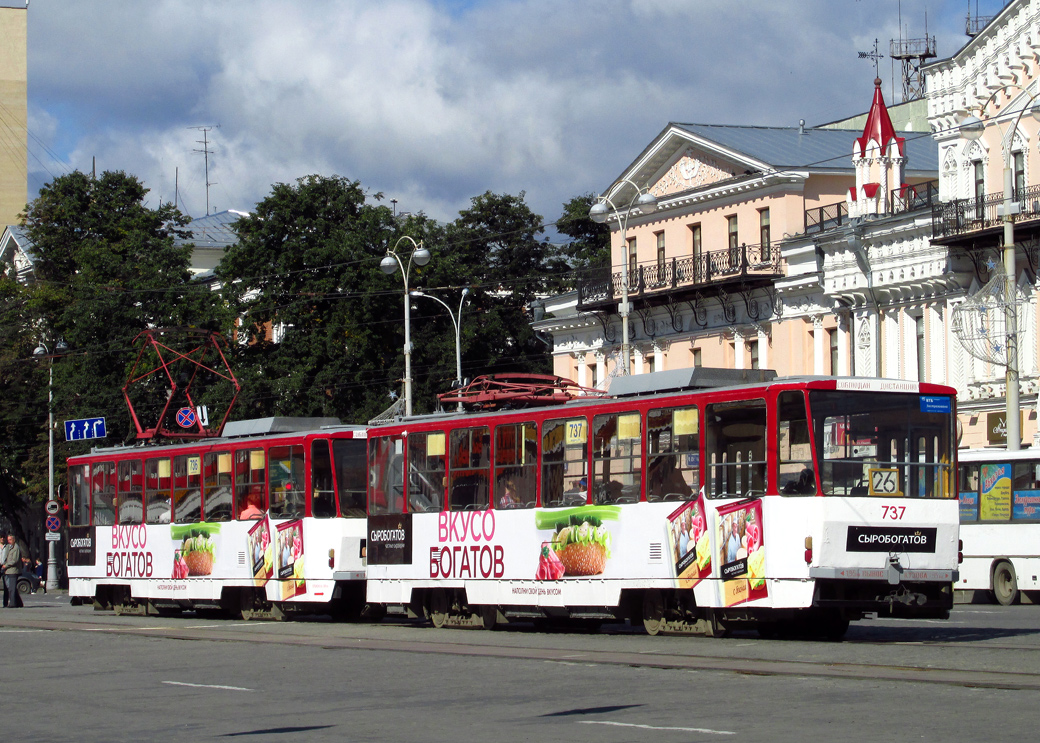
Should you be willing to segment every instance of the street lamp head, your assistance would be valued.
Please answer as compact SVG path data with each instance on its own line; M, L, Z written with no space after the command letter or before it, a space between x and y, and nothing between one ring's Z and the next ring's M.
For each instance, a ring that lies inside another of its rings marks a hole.
M45 346L41 344L34 350L33 355L37 357L42 357L48 354L48 351Z
M55 346L55 353L59 354L63 354L67 352L69 348L68 344L63 340L58 340Z
M648 192L640 195L636 202L642 213L647 214L655 212L658 207L658 202L656 197Z
M461 292L461 296L464 297L470 292L469 287L464 287Z
M977 140L982 136L985 126L980 118L970 115L960 121L958 127L960 135L965 138L972 141Z
M422 297L426 295L420 290L413 290L409 292L412 297Z
M397 259L388 254L380 261L380 269L387 275L391 275L396 272L398 265Z
M598 224L602 224L606 222L609 214L609 209L606 203L602 201L599 201L591 207L589 214L589 218L594 222Z
M412 260L419 266L423 266L430 262L431 256L430 251L421 245L412 253Z

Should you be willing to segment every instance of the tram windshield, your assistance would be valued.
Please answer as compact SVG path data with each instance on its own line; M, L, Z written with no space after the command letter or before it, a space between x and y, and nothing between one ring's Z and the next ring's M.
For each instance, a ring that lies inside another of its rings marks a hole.
M954 424L953 402L951 396L843 391L810 391L809 400L821 486L825 495L953 498L952 448Z

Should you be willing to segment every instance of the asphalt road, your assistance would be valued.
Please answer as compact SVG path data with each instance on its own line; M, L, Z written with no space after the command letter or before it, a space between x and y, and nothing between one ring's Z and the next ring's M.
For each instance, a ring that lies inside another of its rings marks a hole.
M268 623L200 619L190 614L175 618L125 617L68 605L66 596L36 594L23 610L0 610L0 717L5 735L33 741L249 740L264 741L566 741L570 742L743 740L782 741L991 741L1035 739L1040 701L1040 607L957 606L951 621L905 622L877 619L854 624L844 642L766 641L749 632L728 638L651 637L618 625L597 632L537 631L528 625L499 631L441 630L402 621L352 625L320 621Z

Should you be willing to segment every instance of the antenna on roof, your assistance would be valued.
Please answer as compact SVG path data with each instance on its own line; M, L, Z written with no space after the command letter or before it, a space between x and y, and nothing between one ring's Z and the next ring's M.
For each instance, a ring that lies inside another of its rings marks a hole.
M937 56L935 36L929 37L927 31L927 14L925 18L925 38L911 39L902 37L901 2L899 8L899 18L900 38L896 40L890 40L890 55L893 61L897 60L901 61L902 85L902 98L903 102L924 98L924 77L921 72L921 68L928 60Z
M206 215L209 216L210 212L209 190L211 185L217 185L209 181L208 170L208 155L214 153L208 147L208 132L215 128L219 128L219 124L215 125L209 125L189 127L188 128L202 131L204 139L196 142L203 144L203 150L196 149L192 151L203 153L205 157L206 204Z

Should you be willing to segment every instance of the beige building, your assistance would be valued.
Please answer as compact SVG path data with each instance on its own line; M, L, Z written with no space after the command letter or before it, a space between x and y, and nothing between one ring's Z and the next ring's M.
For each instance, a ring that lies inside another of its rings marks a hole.
M0 225L17 225L27 202L27 8L0 7Z

